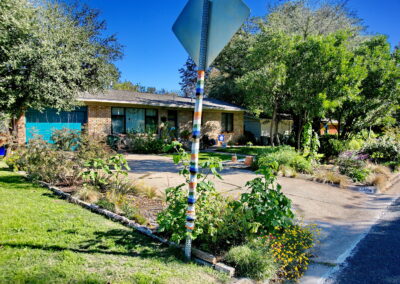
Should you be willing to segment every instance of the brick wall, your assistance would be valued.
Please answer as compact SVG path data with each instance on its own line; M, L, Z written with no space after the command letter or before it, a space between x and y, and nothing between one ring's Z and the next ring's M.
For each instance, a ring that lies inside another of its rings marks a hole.
M90 135L94 135L105 136L111 134L111 107L109 106L89 105L88 108L88 132Z
M202 133L208 136L213 139L217 139L221 132L221 128L222 112L209 112L205 111L203 114ZM231 133L224 133L226 142L232 141L236 142L240 136L244 134L244 113L234 113L234 131ZM178 124L181 131L186 129L191 132L192 128L193 111L178 111Z

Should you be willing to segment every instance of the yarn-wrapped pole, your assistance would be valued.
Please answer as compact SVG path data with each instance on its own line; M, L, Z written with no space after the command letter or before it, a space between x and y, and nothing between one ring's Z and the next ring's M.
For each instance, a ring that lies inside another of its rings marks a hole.
M208 40L209 19L210 7L210 0L203 0L202 26L200 48L200 52L196 93L195 107L193 120L192 143L192 150L190 166L190 176L188 198L188 204L186 218L186 222L187 236L185 246L185 256L187 260L191 260L191 254L192 240L191 235L195 227L196 214L195 211L196 196L197 180L197 176L199 172L199 167L198 162L200 143L203 100L204 92L206 63Z
M202 71L198 71L198 78L196 94L196 99L194 115L193 122L193 128L192 135L193 133L192 150L190 166L190 176L188 198L188 205L186 217L186 227L188 234L186 240L185 251L185 255L186 259L190 260L191 256L191 246L192 240L190 236L194 229L196 216L195 209L196 196L197 180L197 176L199 171L199 167L198 163L200 143L201 134L202 104L204 91L205 71L200 70Z

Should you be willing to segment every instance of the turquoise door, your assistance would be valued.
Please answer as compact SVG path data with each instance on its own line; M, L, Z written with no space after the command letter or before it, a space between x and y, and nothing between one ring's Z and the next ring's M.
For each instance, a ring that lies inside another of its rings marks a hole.
M26 116L26 140L28 143L30 139L32 139L34 134L41 135L45 141L51 142L51 135L54 130L67 129L77 130L81 131L85 123L87 123L87 107L80 107L72 111L62 111L58 113L53 109L47 109L41 112L35 110L31 110L27 111Z

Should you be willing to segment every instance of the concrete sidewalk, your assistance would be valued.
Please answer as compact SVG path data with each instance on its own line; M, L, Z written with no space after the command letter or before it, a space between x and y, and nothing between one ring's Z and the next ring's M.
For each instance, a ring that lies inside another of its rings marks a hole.
M316 223L321 229L320 243L316 248L315 252L316 258L303 278L301 283L317 283L322 282L335 266L343 262L353 248L365 235L371 227L378 219L381 213L400 193L400 183L395 184L387 193L370 195L329 185L317 183L305 180L279 177L278 182L282 187L282 191L292 200L294 208L298 216L306 223ZM153 155L126 155L132 170L130 177L143 179L148 184L154 186L161 192L166 188L178 185L185 182L184 178L178 175L179 166L174 165L171 158ZM247 181L254 179L257 175L252 171L240 169L224 169L222 173L223 180L212 179L219 191L225 195L237 197L246 190L245 185Z

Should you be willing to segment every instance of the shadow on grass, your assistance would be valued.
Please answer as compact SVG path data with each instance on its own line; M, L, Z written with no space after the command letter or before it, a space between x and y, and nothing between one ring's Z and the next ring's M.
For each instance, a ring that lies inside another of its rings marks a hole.
M51 245L24 243L10 243L4 242L0 243L0 247L6 247L20 249L29 249L49 251L70 251L75 253L94 254L100 254L120 256L125 256L157 259L166 263L171 262L171 257L183 261L182 253L179 249L170 247L156 242L136 232L122 229L115 229L103 232L99 231L94 233L94 238L84 241L75 248L57 245ZM67 230L62 233L71 234L77 233L77 229L72 232ZM107 243L103 241L107 239ZM107 245L108 243L111 247Z

